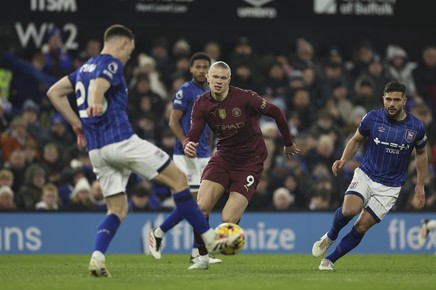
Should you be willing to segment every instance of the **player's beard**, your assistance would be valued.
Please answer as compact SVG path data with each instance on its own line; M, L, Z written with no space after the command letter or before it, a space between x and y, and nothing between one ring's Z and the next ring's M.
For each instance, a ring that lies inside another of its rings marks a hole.
M391 119L395 120L399 119L401 112L402 114L402 109L393 108L390 108L396 110L392 113L391 113L389 109L391 109L389 108L385 108L385 112L387 116Z

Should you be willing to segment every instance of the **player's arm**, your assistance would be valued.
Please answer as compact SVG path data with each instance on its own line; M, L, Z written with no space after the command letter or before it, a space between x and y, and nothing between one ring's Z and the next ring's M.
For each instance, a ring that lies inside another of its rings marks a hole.
M200 109L199 101L195 102L192 110L191 121L191 127L186 138L183 142L184 151L185 155L192 158L196 156L196 148L199 144L199 140L202 133L206 124L206 121L201 109Z
M426 147L417 149L415 149L416 154L415 159L417 174L417 183L415 187L415 198L413 201L417 208L423 208L425 205L425 181L427 176L428 164L428 156L427 152Z
M359 129L358 128L352 138L348 141L342 155L341 159L335 161L332 166L332 172L336 177L338 173L343 167L348 160L355 155L365 138L359 131Z
M259 96L253 92L256 98L252 98L253 102L252 105L254 106L255 110L262 114L273 118L275 121L284 141L284 152L288 159L295 155L299 154L300 151L293 142L291 136L290 131L285 114L279 107L267 101Z
M104 95L109 88L110 88L111 84L109 81L104 78L97 78L93 83L93 84L90 88L90 94L88 100L89 104L87 110L88 116L99 116L103 114L104 112L104 105L105 99Z
M180 121L184 113L182 110L174 109L172 109L170 114L169 121L169 126L175 135L179 140L182 144L186 138L186 137L180 124Z
M86 140L83 134L81 121L74 111L70 105L68 100L67 95L74 92L73 86L67 76L65 76L50 87L47 93L47 96L58 112L60 112L71 125L73 129L77 136L77 142L80 147L86 147Z

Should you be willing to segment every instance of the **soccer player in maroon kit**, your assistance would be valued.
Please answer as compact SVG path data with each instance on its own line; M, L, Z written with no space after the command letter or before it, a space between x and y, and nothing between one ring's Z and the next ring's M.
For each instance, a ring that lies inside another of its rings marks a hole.
M224 193L228 192L229 196L222 212L222 222L238 223L255 191L261 176L264 162L267 156L267 151L258 122L259 115L265 115L274 118L284 141L284 152L289 159L300 152L292 141L286 117L281 109L262 98L255 92L230 86L231 69L225 62L219 61L211 65L207 78L211 91L200 96L193 107L191 128L184 142L184 150L187 157L195 157L199 139L206 123L217 136L217 151L211 158L203 173L197 200L199 206L207 218L216 203ZM199 245L200 257L189 269L208 269L207 251L198 234L195 239Z

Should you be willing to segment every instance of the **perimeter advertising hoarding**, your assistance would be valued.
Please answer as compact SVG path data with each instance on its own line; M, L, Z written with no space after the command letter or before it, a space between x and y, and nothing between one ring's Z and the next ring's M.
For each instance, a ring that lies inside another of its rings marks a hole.
M0 213L0 254L75 254L92 252L96 230L105 213ZM310 253L312 244L329 229L333 213L245 213L240 225L246 232L246 245L243 253ZM363 241L353 253L434 253L436 249L436 231L431 232L423 249L418 246L417 236L422 218L431 218L436 219L436 213L392 213L387 215L383 221L368 232ZM168 213L130 213L125 222L120 228L110 248L109 253L148 253L147 243L149 230L161 222ZM189 224L184 221L166 235L164 253L189 253L192 245L192 230ZM213 227L220 223L220 214L213 213L210 220ZM353 222L348 225L341 233L340 238L348 232Z

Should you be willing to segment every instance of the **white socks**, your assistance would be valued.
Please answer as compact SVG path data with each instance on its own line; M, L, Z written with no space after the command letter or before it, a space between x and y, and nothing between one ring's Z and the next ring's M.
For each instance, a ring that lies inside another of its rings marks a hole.
M163 238L165 234L166 233L162 231L160 227L157 227L154 231L154 235L158 238Z
M104 254L99 251L95 251L92 253L92 257L99 261L99 262L103 262L105 261L105 257Z

